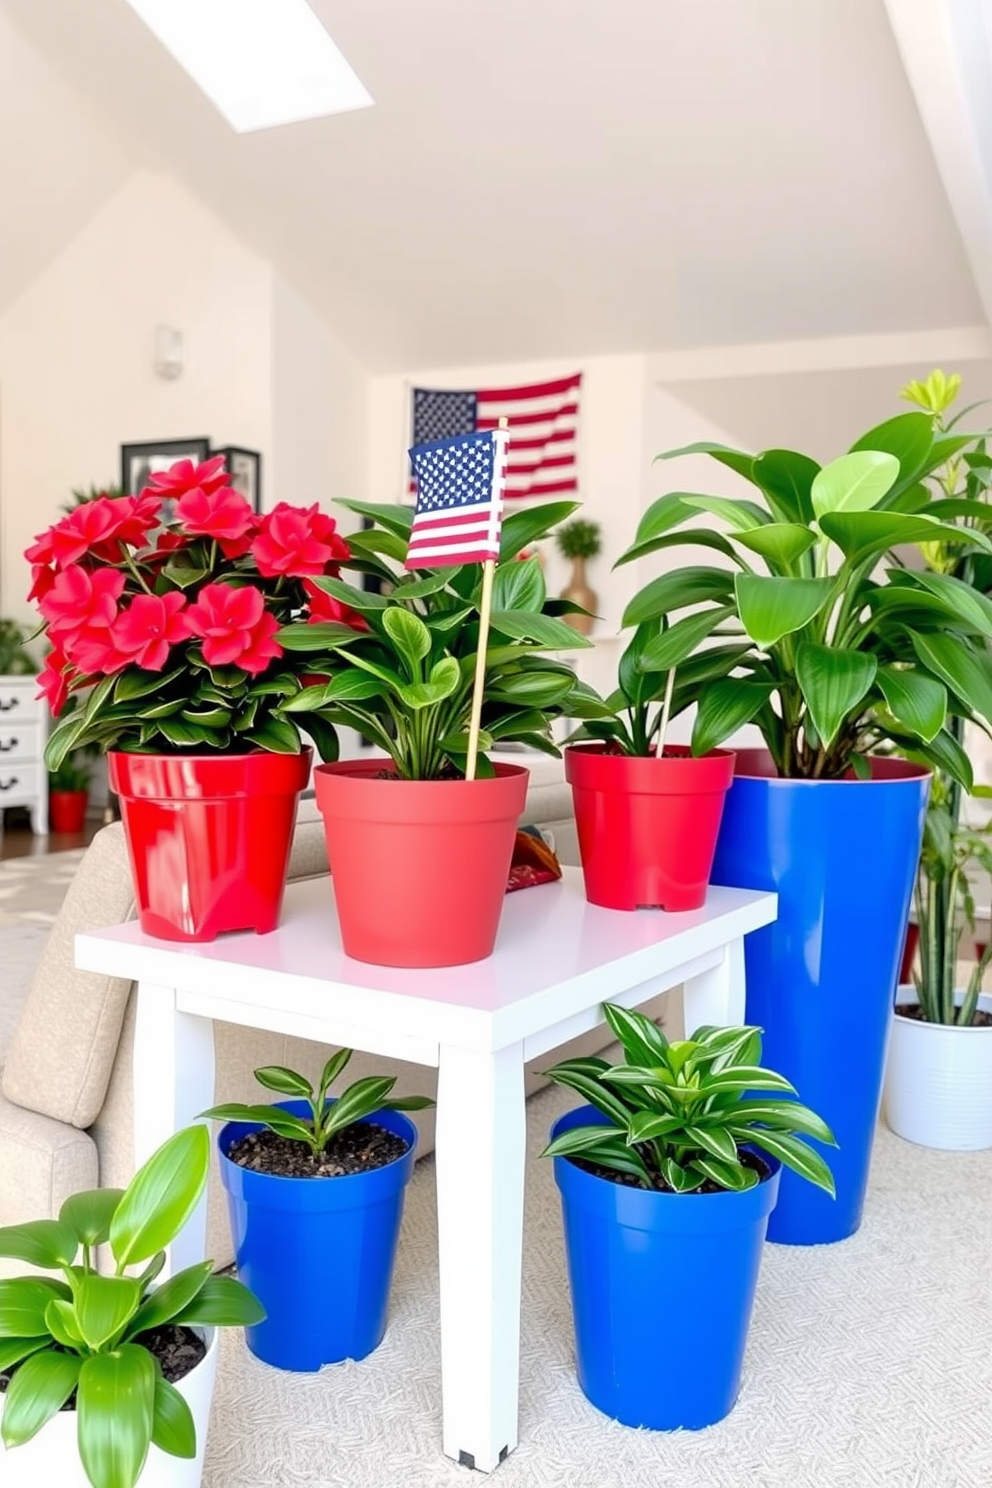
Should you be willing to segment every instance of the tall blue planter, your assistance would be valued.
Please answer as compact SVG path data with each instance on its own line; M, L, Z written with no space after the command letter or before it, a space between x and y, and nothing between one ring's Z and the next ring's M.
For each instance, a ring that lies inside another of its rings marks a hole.
M779 1200L769 1226L768 1239L785 1244L830 1243L850 1236L860 1225L878 1112L891 1011L919 856L930 778L926 770L899 760L874 760L872 780L813 781L776 778L764 751L741 751L725 808L712 876L713 883L778 891L778 921L746 937L747 1021L765 1029L763 1063L789 1077L802 1099L831 1125L840 1147L823 1151L837 1183L836 1200L789 1171L783 1173Z
M232 1121L221 1129L218 1141L239 1278L254 1292L266 1311L266 1320L245 1330L248 1347L259 1359L284 1370L317 1371L325 1364L366 1357L381 1341L385 1331L390 1287L407 1184L413 1168L418 1129L400 1112L380 1111L368 1119L407 1140L408 1151L388 1165L359 1174L327 1178L282 1177L242 1168L227 1157L232 1144L260 1126ZM307 1102L291 1100L276 1103L297 1115L309 1115Z
M555 1177L561 1196L575 1333L578 1380L585 1395L601 1411L624 1424L661 1430L700 1429L727 1416L736 1401L766 1228L779 1188L780 1166L769 1158L772 1176L746 1192L679 1195L623 1186L584 1171L566 1158L554 1158ZM607 1124L601 1113L587 1105L565 1115L554 1124L552 1136L577 1125ZM680 1298L687 1300L685 1327L676 1324Z

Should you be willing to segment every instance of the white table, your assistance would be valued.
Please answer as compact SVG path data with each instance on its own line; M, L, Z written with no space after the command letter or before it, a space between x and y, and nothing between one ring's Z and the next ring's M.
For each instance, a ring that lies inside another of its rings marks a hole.
M524 1064L603 1022L600 1004L608 999L632 1007L684 982L686 1025L741 1023L744 1016L744 935L776 918L775 894L714 887L703 909L678 914L609 912L586 903L578 870L566 868L563 881L507 896L494 957L471 966L427 971L396 970L359 963L343 955L329 878L290 885L280 928L270 935L236 934L202 946L152 940L134 923L76 936L76 962L81 968L135 979L139 985L134 1057L135 1156L138 1163L214 1101L213 1019L357 1048L438 1068L436 1171L439 1238L443 1424L443 1451L466 1465L489 1471L516 1445L525 1143ZM188 1265L205 1254L205 1205L173 1245L172 1268Z

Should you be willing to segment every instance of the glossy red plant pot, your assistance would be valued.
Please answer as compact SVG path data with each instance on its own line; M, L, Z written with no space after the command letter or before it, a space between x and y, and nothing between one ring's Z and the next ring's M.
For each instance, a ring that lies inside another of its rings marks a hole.
M352 958L380 965L427 968L470 963L492 955L507 883L518 819L525 803L529 771L519 766L497 764L495 778L471 780L407 781L396 777L388 760L376 759L318 765L314 772L317 800L322 815L344 950Z
M735 754L719 748L697 758L684 746L667 746L663 758L630 756L610 752L600 743L571 746L565 750L565 774L572 787L579 846L588 901L603 907L627 911L650 907L679 912L699 908L705 901L726 794L733 778Z
M309 779L312 749L295 754L254 753L240 756L176 756L108 753L109 781L120 799L141 927L146 933L171 941L211 942L221 932L251 930L263 934L275 929L279 920L299 795Z
M88 800L88 790L67 790L49 789L49 827L51 832L57 834L79 834L84 830Z

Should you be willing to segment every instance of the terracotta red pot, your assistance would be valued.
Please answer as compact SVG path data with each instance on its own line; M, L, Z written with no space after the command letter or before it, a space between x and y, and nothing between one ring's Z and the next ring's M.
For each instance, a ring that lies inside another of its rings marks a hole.
M142 930L161 939L205 942L226 931L270 932L278 925L299 794L308 782L312 753L309 748L298 754L255 753L239 756L174 756L108 753L109 784L119 796Z
M474 962L492 954L505 893L518 820L525 802L529 771L519 766L497 764L495 778L474 780L408 781L396 778L388 762L378 759L318 765L314 773L318 806L323 816L333 885L345 953L358 960L388 966L437 967Z
M58 834L79 834L84 830L88 798L88 790L67 790L49 789L49 827L51 832Z
M587 898L596 905L621 910L655 907L671 911L691 910L704 905L726 793L733 778L735 753L720 748L696 759L685 746L667 746L663 759L608 753L604 744L592 743L565 748L565 774L572 786L578 838Z

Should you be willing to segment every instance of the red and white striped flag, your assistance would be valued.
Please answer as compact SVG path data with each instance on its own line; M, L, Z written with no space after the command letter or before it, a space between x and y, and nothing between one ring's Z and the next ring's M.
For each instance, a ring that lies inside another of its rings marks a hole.
M504 431L496 430L437 440L413 447L409 452L418 483L418 494L405 563L407 569L477 563L499 558L503 484L505 477L507 436Z
M499 428L499 419L506 418L511 441L505 491L507 500L577 493L577 432L581 372L555 380L510 388L467 391L413 389L412 441L415 445L474 432ZM410 491L416 492L416 482L411 476Z

